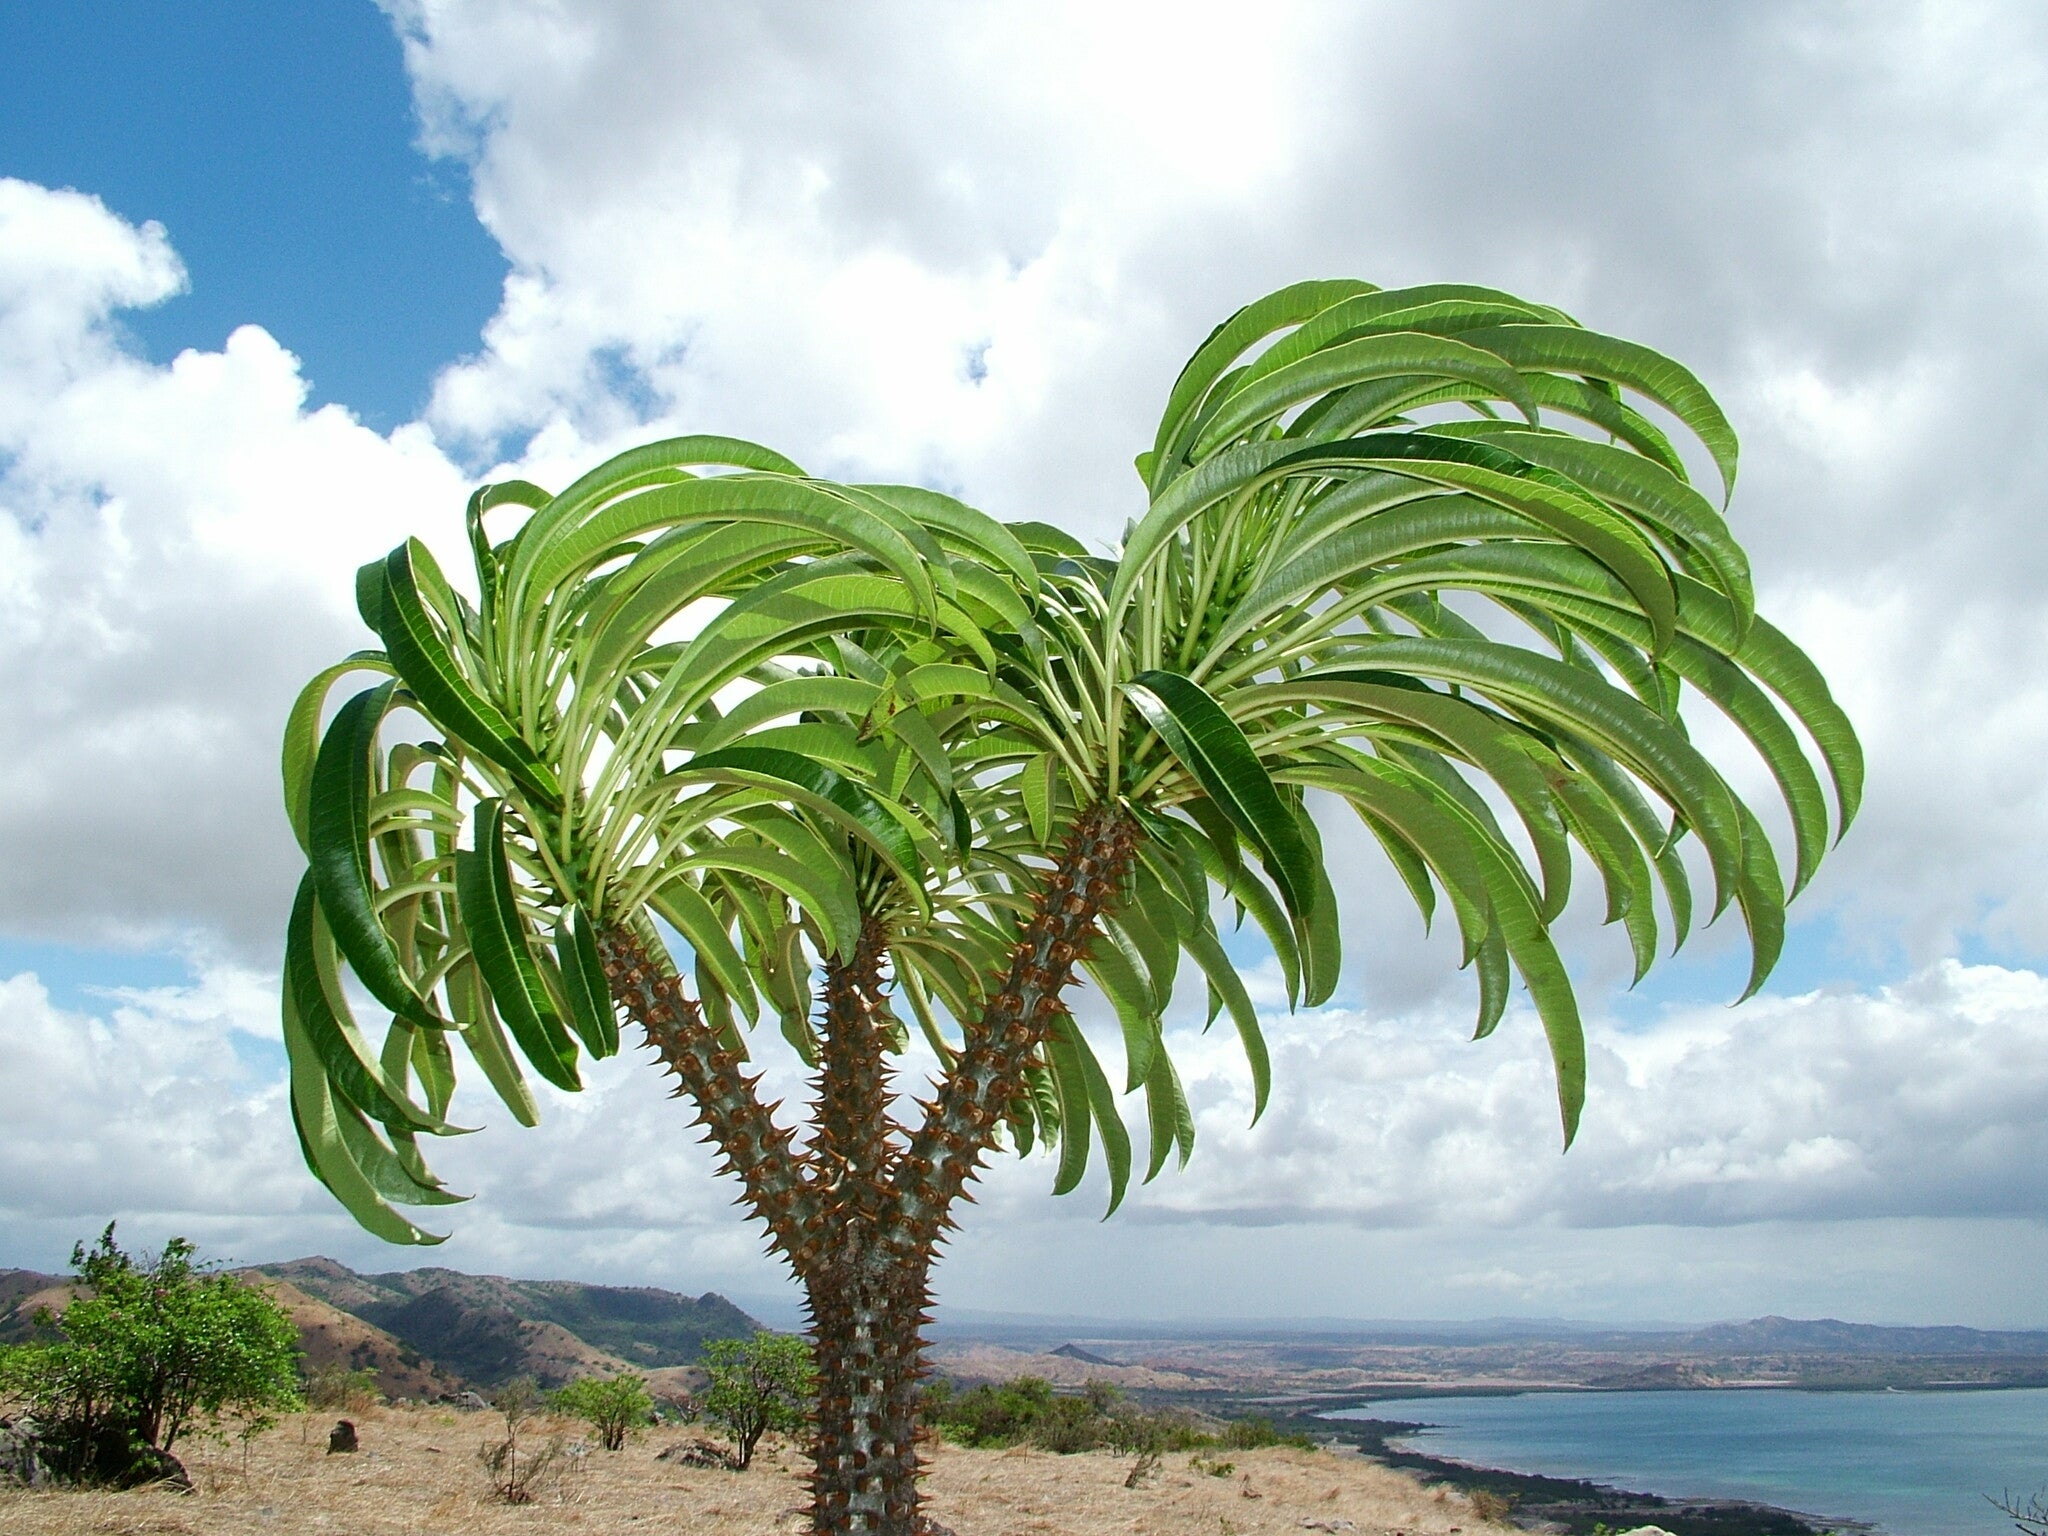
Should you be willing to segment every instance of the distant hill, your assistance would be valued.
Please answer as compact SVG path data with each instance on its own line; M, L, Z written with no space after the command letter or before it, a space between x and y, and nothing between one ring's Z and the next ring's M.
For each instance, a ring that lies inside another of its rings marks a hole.
M334 1365L374 1372L379 1390L391 1398L430 1398L461 1389L467 1384L460 1374L443 1369L385 1331L282 1280L251 1275L289 1313L297 1329L306 1368ZM38 1329L35 1314L44 1308L60 1313L76 1293L70 1279L21 1270L0 1271L0 1345L56 1336Z
M523 1374L550 1386L580 1375L689 1366L699 1359L707 1340L750 1336L761 1326L749 1315L713 1292L695 1298L655 1288L599 1286L567 1281L526 1281L436 1268L362 1275L330 1259L317 1257L257 1268L254 1272L282 1282L391 1336L434 1365L484 1388Z
M1678 1335L1690 1350L1750 1354L1777 1352L1904 1356L2048 1356L2048 1331L1989 1331L1953 1326L1931 1327L1896 1327L1850 1323L1833 1319L1801 1320L1772 1316L1743 1322L1720 1324Z
M462 1375L436 1363L385 1331L282 1280L251 1275L251 1279L289 1312L297 1329L307 1371L335 1365L350 1370L368 1370L375 1374L377 1389L390 1399L432 1399L459 1391L467 1384Z
M67 1278L26 1270L0 1270L0 1344L22 1343L40 1335L34 1316L42 1307L59 1312L71 1297L71 1288Z

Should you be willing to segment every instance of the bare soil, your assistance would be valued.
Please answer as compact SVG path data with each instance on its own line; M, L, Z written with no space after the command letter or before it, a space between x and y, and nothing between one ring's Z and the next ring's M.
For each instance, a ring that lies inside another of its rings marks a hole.
M792 1445L766 1441L748 1473L680 1467L656 1460L658 1450L695 1437L696 1430L648 1431L616 1454L594 1449L562 1457L563 1471L523 1507L496 1500L478 1450L503 1430L496 1416L428 1408L382 1408L353 1414L362 1450L330 1456L325 1449L335 1413L299 1415L251 1442L246 1473L239 1445L179 1446L196 1487L190 1495L155 1488L126 1492L0 1490L0 1533L60 1536L539 1536L543 1533L800 1536L807 1526L802 1457ZM1133 1463L1101 1452L1063 1457L1024 1448L997 1451L932 1446L925 1492L927 1513L962 1536L1290 1536L1315 1529L1369 1536L1447 1536L1486 1529L1464 1498L1352 1455L1287 1448L1166 1456L1141 1488L1124 1487ZM542 1421L522 1434L522 1447L539 1448L555 1433L571 1448L591 1444L574 1423Z

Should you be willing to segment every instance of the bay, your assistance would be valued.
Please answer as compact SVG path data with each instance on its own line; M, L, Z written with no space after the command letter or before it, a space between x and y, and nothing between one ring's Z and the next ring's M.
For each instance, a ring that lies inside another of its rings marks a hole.
M2048 1389L1915 1392L1811 1392L1781 1389L1546 1393L1383 1402L1332 1417L1409 1419L1434 1426L1401 1442L1415 1451L1497 1469L1584 1479L1662 1496L1744 1498L1816 1515L1865 1521L1890 1536L1987 1536L2014 1528L1984 1497L2010 1492L2022 1500L2048 1483Z

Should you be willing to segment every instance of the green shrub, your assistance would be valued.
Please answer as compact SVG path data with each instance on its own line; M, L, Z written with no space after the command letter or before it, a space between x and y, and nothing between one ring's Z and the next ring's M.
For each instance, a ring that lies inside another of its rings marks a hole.
M181 1437L219 1431L224 1420L237 1420L245 1438L274 1422L277 1412L297 1407L297 1333L289 1315L266 1294L194 1262L194 1244L174 1237L156 1257L133 1258L116 1246L111 1223L91 1250L76 1245L71 1262L83 1292L57 1316L38 1318L58 1330L58 1343L23 1346L0 1359L0 1395L26 1409L40 1425L45 1457L60 1474L80 1481L121 1482L180 1472L169 1453Z
M1284 1444L1304 1449L1313 1449L1315 1441L1304 1433L1283 1433L1276 1430L1270 1420L1262 1416L1254 1415L1228 1422L1220 1438L1221 1445L1231 1450L1249 1450Z
M735 1441L737 1470L746 1470L762 1435L770 1430L791 1434L804 1425L807 1405L814 1392L814 1373L809 1346L799 1337L762 1332L747 1340L725 1339L708 1341L702 1359L711 1379L701 1403L703 1416L724 1429Z
M1000 1383L984 1383L962 1390L940 1379L926 1387L922 1410L924 1421L958 1443L982 1449L1028 1443L1063 1455L1103 1447L1118 1455L1148 1455L1222 1447L1241 1451L1275 1444L1314 1445L1306 1436L1279 1434L1269 1420L1257 1418L1229 1422L1219 1433L1207 1428L1192 1413L1177 1409L1147 1409L1130 1402L1109 1382L1090 1382L1077 1394L1060 1394L1041 1378L1027 1376Z
M973 1447L1002 1447L1023 1442L1051 1405L1054 1395L1050 1382L1026 1375L1004 1383L982 1383L953 1394L937 1408L937 1422L949 1437Z
M551 1405L561 1412L588 1422L606 1451L621 1451L629 1431L650 1421L654 1405L643 1376L627 1373L611 1377L584 1377L562 1387L551 1395Z
M309 1369L305 1375L303 1394L307 1405L316 1409L335 1409L359 1412L382 1401L376 1371L368 1369L353 1369L339 1363L330 1363Z

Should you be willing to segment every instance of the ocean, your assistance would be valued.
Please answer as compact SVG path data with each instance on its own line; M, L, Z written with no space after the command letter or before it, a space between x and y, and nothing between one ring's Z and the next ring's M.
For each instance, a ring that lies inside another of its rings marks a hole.
M1537 1393L1514 1396L1390 1400L1333 1416L1420 1421L1436 1426L1402 1442L1415 1451L1501 1469L1585 1479L1656 1495L1739 1497L1815 1515L1868 1521L1889 1536L1988 1536L2015 1529L1984 1497L2009 1491L2021 1500L2048 1485L2048 1389L1830 1393L1781 1390Z

